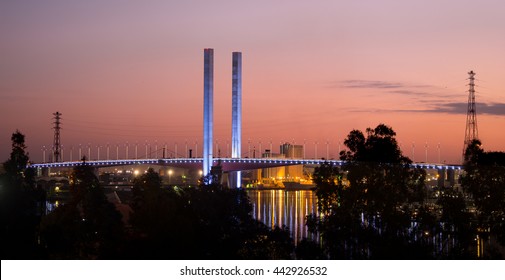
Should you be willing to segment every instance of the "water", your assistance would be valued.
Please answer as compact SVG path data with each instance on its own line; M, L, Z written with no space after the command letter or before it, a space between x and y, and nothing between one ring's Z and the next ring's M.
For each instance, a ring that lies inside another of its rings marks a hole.
M292 191L276 190L250 190L247 191L253 206L253 217L271 227L279 226L277 227L287 226L295 243L304 238L310 239L315 238L308 231L306 225L306 216L313 213L317 213L317 198L314 192L307 190Z

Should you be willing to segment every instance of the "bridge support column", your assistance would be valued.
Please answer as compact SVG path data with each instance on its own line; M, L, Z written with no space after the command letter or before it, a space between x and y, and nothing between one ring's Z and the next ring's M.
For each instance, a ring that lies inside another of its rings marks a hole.
M210 174L212 164L213 160L213 115L213 49L204 49L204 101L203 140L203 176L206 176Z
M242 82L241 78L242 74L241 68L242 64L242 57L241 52L233 52L232 55L232 158L241 158L241 120L242 104L241 100L242 90ZM230 172L229 186L233 188L237 188L241 187L241 171Z

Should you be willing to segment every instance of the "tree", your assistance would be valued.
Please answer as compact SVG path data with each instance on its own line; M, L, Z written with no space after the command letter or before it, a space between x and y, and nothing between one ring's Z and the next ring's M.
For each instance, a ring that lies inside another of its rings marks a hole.
M447 251L449 251L446 257L453 258L471 258L471 252L469 249L474 242L475 234L475 230L471 225L472 215L467 210L467 206L464 194L456 190L447 187L441 194L436 204L441 208L442 212L438 222L441 228L440 229L441 236L446 239L452 239L456 240L451 247L447 246Z
M351 131L344 142L349 150L340 152L341 159L346 161L341 173L337 170L333 170L324 164L314 171L314 180L316 187L316 194L323 205L320 209L323 216L308 216L308 222L310 231L316 231L321 234L326 252L331 258L391 258L391 251L400 254L404 250L412 247L409 228L413 212L412 203L422 204L424 197L424 171L410 168L411 160L403 156L395 138L396 134L392 128L380 123L375 129L368 128L365 135L359 130ZM419 248L420 256L425 256L425 251ZM414 234L421 235L418 230Z
M129 250L139 252L142 258L157 259L275 259L290 258L293 251L293 245L287 229L270 229L263 224L253 219L251 214L252 208L246 192L241 189L230 189L220 184L216 177L202 179L200 185L196 187L162 187L159 175L150 168L146 173L135 180L133 194L132 206L133 212L130 217L132 228L134 235L131 240ZM127 257L132 258L139 258L138 253Z
M476 206L480 214L481 219L486 219L492 216L496 212L502 212L505 207L505 164L502 163L502 158L505 158L505 152L502 157L499 153L486 153L481 147L481 143L478 139L469 144L465 153L465 160L464 167L466 174L463 178L462 183L463 187L472 195ZM486 222L483 220L480 222Z
M113 204L108 201L103 189L100 185L92 167L84 163L74 168L71 178L71 191L72 197L68 203L45 217L41 224L43 240L47 248L50 258L106 259L118 257L123 236L123 226L121 216Z
M45 200L45 193L35 185L35 169L28 168L29 160L29 154L26 152L25 137L21 132L17 131L11 136L12 144L12 150L9 158L3 165L5 173L0 175L0 184L1 188L0 199L1 214L2 236L2 259L31 259L41 257L39 247L37 243L38 232L37 227L41 217L44 212Z
M319 166L314 169L313 176L313 182L318 186L315 190L318 201L317 201L319 213L325 214L325 215L330 213L333 207L338 206L342 195L343 187L342 180L343 176L342 175L337 167L327 162L324 162Z
M462 178L462 185L465 191L470 194L476 208L478 227L476 231L483 238L494 237L505 247L505 153L501 152L485 152L482 148L482 143L478 140L473 140L468 146L465 152L465 159L464 166L465 174Z
M166 259L183 258L189 258L193 252L195 245L191 242L194 241L196 232L193 227L192 223L194 219L187 204L183 193L173 188L162 188L162 178L150 167L146 173L140 176L134 180L133 195L131 206L133 211L130 216L130 222L134 235L130 243L129 253L134 255L126 256L130 258Z
M344 142L350 151L341 153L341 159L349 162L343 168L347 173L347 179L350 185L346 193L353 208L358 208L365 216L369 215L368 219L376 219L378 212L381 217L381 222L389 223L389 225L382 225L386 228L395 223L395 219L388 220L388 217L395 218L398 210L404 207L406 203L423 202L425 172L421 170L410 168L411 160L403 156L395 138L396 134L392 128L380 123L375 129L368 128L366 138L358 131L352 131Z

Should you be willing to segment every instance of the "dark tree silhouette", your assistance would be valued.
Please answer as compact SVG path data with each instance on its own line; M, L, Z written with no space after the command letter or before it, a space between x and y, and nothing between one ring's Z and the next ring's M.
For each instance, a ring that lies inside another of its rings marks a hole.
M464 164L465 174L462 179L462 185L465 191L470 194L476 208L477 220L477 226L476 231L480 238L493 241L495 239L503 246L505 246L505 153L501 152L486 152L482 149L480 140L473 140L468 146L465 152L465 160Z
M343 188L342 179L343 177L338 168L339 167L334 166L327 162L324 162L319 166L315 168L313 174L312 178L313 182L317 185L315 192L318 198L317 204L319 213L325 214L330 214L333 207L339 206L340 199L342 195Z
M72 258L79 259L103 259L118 258L124 233L121 215L107 199L103 189L100 185L93 168L84 163L74 168L71 178L71 198L69 202L58 208L43 219L41 224L42 238L46 245L49 258L64 259Z
M439 220L440 228L439 230L446 239L453 239L457 242L452 243L451 247L447 256L449 258L463 258L465 259L472 258L472 251L470 249L475 237L475 230L471 225L472 215L467 210L467 206L464 193L448 188L443 191L436 204L441 208L442 213Z
M12 150L9 158L3 165L5 173L0 175L0 199L2 235L2 259L29 259L40 258L40 248L37 241L38 233L37 227L44 212L45 202L45 192L37 187L35 183L35 171L27 167L29 163L29 156L26 151L25 136L17 130L11 137L12 143Z
M421 245L413 242L415 236L423 237L420 228L411 228L414 209L413 204L422 204L425 192L424 182L425 174L423 170L409 168L410 159L403 156L395 138L396 134L391 127L381 124L374 129L368 128L365 136L359 129L350 132L344 143L349 150L340 152L341 159L348 161L342 169L342 175L338 170L334 170L324 163L314 172L314 181L316 185L316 193L321 204L321 216L310 215L307 220L310 230L321 234L326 254L331 258L394 258L405 257L405 252L409 252L407 258L427 258L427 250L418 247L415 251L410 250ZM418 227L422 221L417 221Z
M132 206L133 212L130 217L132 228L134 234L129 244L128 252L136 252L126 258L163 259L283 259L290 258L293 251L293 245L288 230L276 228L272 230L254 219L251 214L252 208L247 195L243 189L230 189L220 184L217 176L202 178L200 186L194 187L162 187L159 175L150 168L146 173L135 180L133 192Z

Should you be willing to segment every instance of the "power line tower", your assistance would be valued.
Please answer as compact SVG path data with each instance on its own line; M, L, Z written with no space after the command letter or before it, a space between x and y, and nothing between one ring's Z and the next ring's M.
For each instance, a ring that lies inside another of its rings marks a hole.
M60 128L61 130L60 124L61 116L62 114L58 112L54 113L53 112L54 119L54 123L53 121L54 127L53 126L54 131L53 152L53 161L55 162L59 162L60 160L61 149L60 134Z
M468 73L469 75L469 89L468 104L466 124L465 137L463 151L463 159L465 153L468 146L473 140L478 139L478 133L476 113L475 96L475 86L474 79L475 74L472 70Z

